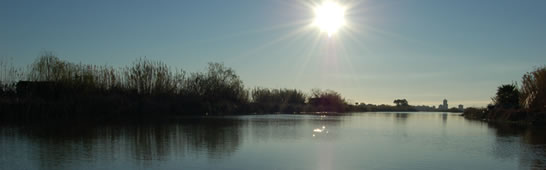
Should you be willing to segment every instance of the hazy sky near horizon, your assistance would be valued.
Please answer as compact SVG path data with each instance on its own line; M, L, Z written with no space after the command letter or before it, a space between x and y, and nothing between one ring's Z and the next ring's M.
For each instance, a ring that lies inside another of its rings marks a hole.
M446 97L451 105L482 106L489 103L498 85L520 81L522 75L546 63L546 0L515 1L511 0L458 0L454 1L436 0L341 0L337 2L348 7L345 18L347 25L331 37L310 26L314 14L309 4L317 4L322 1L296 0L215 0L195 1L85 0L0 0L0 57L11 57L16 65L29 65L44 50L52 51L61 58L73 62L119 66L127 65L137 58L144 56L151 59L163 61L169 65L191 71L203 71L207 62L222 62L227 66L234 68L247 87L296 88L307 92L313 88L331 89L339 92L352 102L380 103L391 104L395 98L407 98L410 104L438 105Z

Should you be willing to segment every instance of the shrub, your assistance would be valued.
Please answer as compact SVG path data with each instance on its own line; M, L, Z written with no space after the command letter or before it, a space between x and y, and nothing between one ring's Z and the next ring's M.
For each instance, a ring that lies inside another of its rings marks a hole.
M525 108L534 111L546 111L546 67L544 66L536 69L535 71L527 73L523 76L522 81L520 100L521 105Z
M508 109L509 108L519 108L519 99L520 93L515 84L506 84L498 87L496 95L493 99L492 97L493 102L496 107L504 108Z

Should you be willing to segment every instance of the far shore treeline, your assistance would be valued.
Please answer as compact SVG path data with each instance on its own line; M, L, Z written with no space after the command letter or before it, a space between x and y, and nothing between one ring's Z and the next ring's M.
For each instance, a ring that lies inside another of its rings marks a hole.
M163 62L140 58L129 65L121 68L72 63L60 59L51 53L46 52L26 68L17 68L5 61L0 61L1 68L0 73L0 115L3 120L19 120L30 121L53 120L72 120L76 119L87 120L144 119L162 118L176 116L252 114L279 113L315 113L320 112L337 113L357 111L416 111L416 107L410 106L405 99L399 99L395 100L396 106L367 104L361 103L349 104L337 91L314 89L308 94L296 89L246 88L241 80L234 70L219 63L209 63L206 71L189 73L181 69L173 69ZM459 111L454 108L450 111Z
M473 119L501 122L508 122L524 124L546 125L546 66L542 66L531 72L524 74L520 86L516 83L508 84L504 84L498 87L495 97L492 98L492 103L487 106L487 108L466 108L462 116Z

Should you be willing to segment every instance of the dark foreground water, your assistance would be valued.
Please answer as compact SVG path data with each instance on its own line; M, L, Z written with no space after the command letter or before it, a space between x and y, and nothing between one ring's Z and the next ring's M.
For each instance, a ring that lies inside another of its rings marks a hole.
M493 124L466 120L456 114L436 113L356 113L346 116L278 115L261 115L182 120L175 122L144 125L116 125L89 127L89 126L48 128L37 126L0 126L0 169L171 169L247 169L251 170L264 169L449 169L457 170L464 169L544 169L546 165L546 130L542 129Z

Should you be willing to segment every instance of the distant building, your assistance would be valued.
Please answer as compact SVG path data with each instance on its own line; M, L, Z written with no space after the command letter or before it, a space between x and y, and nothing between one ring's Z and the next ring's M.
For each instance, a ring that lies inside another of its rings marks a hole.
M458 108L460 111L464 111L464 107L461 103L459 106L458 104Z
M443 104L441 104L438 106L438 110L448 110L448 103L447 99L444 99L443 102Z

